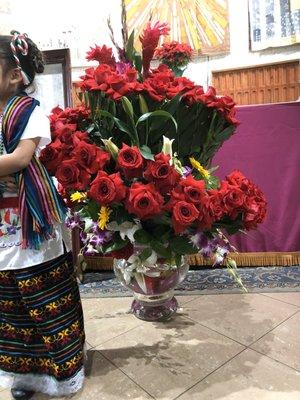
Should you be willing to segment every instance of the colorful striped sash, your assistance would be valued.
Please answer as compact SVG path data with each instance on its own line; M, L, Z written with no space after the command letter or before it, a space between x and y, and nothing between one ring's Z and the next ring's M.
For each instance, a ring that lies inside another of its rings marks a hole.
M23 248L31 247L29 248L39 249L41 243L53 236L53 226L55 222L60 223L64 221L66 210L65 204L58 193L52 180L45 168L36 156L34 155L28 166L23 170L16 173L16 176L19 187L19 210L21 221L23 241L22 244ZM35 107L39 105L38 101L24 94L12 97L9 101L4 111L2 123L2 130L3 142L6 149L7 153L12 153L17 147L31 115Z

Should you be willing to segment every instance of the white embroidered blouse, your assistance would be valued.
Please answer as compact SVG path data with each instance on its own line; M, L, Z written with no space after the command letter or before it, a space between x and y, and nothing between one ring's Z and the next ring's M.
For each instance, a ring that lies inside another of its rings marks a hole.
M0 270L10 270L26 268L32 266L51 260L63 254L64 252L63 241L68 252L71 248L70 233L65 226L58 224L55 227L55 236L42 244L40 250L26 249L21 249L22 236L18 209L8 208L10 209L0 209ZM50 127L48 119L43 113L38 105L32 113L27 125L22 136L21 140L27 139L40 138L39 144L36 150L38 155L41 149L51 141ZM3 197L16 197L17 193L4 192ZM3 150L3 154L5 154L5 148L0 146ZM1 131L1 117L0 119L0 133ZM0 135L0 141L2 141L2 135Z

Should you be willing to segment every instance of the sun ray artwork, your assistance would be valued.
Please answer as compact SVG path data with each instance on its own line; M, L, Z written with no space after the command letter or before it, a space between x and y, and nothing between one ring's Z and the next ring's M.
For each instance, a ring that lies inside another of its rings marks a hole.
M227 0L123 0L125 4L128 31L131 32L134 28L136 36L135 46L138 51L141 47L138 38L150 18L154 22L159 21L164 22L168 22L171 28L170 35L162 40L169 41L175 40L183 43L188 43L194 50L198 54L212 55L225 53L229 51L229 21Z

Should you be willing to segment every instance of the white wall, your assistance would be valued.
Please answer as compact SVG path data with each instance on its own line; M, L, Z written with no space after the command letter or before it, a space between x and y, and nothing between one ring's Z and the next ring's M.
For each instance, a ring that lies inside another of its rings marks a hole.
M43 49L58 48L67 44L71 49L73 80L77 80L88 64L85 60L85 53L94 43L111 45L106 22L107 16L111 15L112 22L117 40L120 42L121 32L121 13L120 0L89 0L85 3L71 0L0 0L0 34L9 29L14 28L27 32ZM230 39L231 51L229 55L210 57L200 57L189 65L185 75L196 82L205 86L211 82L211 72L219 70L298 59L300 58L300 44L255 52L249 51L248 0L228 0L230 17Z

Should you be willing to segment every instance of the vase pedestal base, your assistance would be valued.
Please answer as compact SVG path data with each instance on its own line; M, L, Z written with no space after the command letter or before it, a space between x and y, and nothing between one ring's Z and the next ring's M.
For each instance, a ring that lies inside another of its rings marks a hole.
M170 319L176 312L178 307L178 303L175 297L173 296L166 299L159 299L159 296L147 296L149 300L151 301L147 301L137 298L135 298L132 304L131 308L131 312L138 318L145 321L166 321ZM142 296L145 298L146 296ZM137 297L141 296L136 296Z

